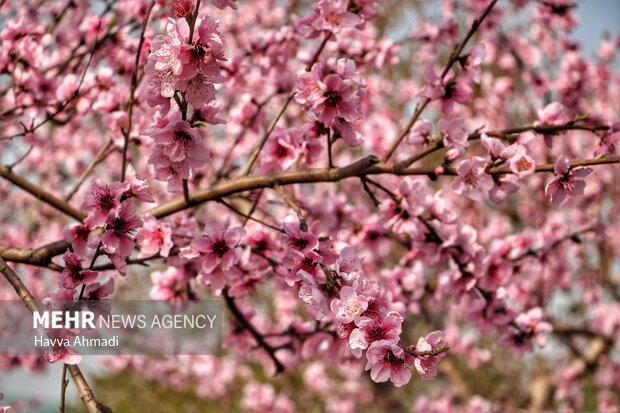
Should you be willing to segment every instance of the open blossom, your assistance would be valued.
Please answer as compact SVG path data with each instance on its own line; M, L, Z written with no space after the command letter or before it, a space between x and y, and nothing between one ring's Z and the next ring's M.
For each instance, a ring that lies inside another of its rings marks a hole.
M179 75L183 79L190 79L199 74L212 83L221 83L223 79L220 73L219 61L225 60L222 43L218 33L219 26L217 21L209 17L199 19L196 25L193 41L191 45L186 44L182 45L179 58L183 65L182 73Z
M410 134L407 135L406 140L407 144L416 145L416 147L421 147L430 141L432 138L433 127L431 121L424 119L417 122L414 126Z
M81 256L85 256L87 251L89 237L90 233L93 228L89 223L88 219L84 224L71 224L63 230L63 234L65 239L70 243L73 250L75 252Z
M191 159L206 161L208 157L202 137L198 133L188 122L181 120L176 120L171 122L162 129L150 135L156 144L165 147L165 155L173 162L180 162Z
M455 158L464 154L465 148L469 145L468 140L468 135L464 128L465 122L461 116L450 120L446 119L442 119L438 121L437 125L442 137L443 145L449 150L448 152Z
M172 236L172 227L167 223L157 221L153 216L146 216L143 225L137 232L136 237L140 246L140 252L139 257L149 257L158 254L163 257L167 257L173 245Z
M347 324L352 322L368 308L368 298L362 295L358 295L356 290L349 286L344 286L340 292L340 298L333 299L330 306L331 310L336 314L336 318L342 323Z
M349 0L321 0L312 5L315 12L307 17L299 20L297 24L310 26L311 30L310 36L314 36L319 33L326 30L331 32L337 35L343 28L352 28L362 23L361 17L349 10Z
M58 284L62 287L68 289L75 288L81 284L87 284L93 282L98 276L98 272L82 268L82 257L76 253L68 251L66 251L63 257L65 264L65 268L61 274Z
M467 76L475 83L479 84L481 80L481 66L483 62L486 55L486 51L484 43L476 43L471 49L469 53L460 61L462 65L464 71Z
M561 103L557 102L552 102L546 106L542 110L538 110L537 112L539 119L538 121L534 122L534 126L546 126L561 125L567 121L566 117L564 113L565 109ZM545 144L548 148L552 147L552 134L543 134Z
M206 224L204 233L200 236L194 239L191 244L191 251L185 250L189 253L197 254L202 257L202 263L201 268L207 273L211 273L220 264L222 271L227 271L235 264L241 251L238 247L242 237L245 235L245 230L239 227L233 228L226 228L223 224L213 221Z
M137 229L142 225L142 221L136 214L135 206L132 200L124 201L117 213L113 214L108 217L106 229L104 233L101 237L101 241L105 251L109 253L115 253L121 257L125 257L130 255L134 247L134 236Z
M336 72L325 75L323 65L315 62L310 72L305 72L298 76L295 89L297 101L312 112L313 116L322 124L333 129L335 133L334 138L342 137L346 144L353 147L358 146L361 142L355 130L355 122L362 117L360 98L364 94L363 89L365 85L361 76L356 72L354 63L350 60L340 59L337 63Z
M412 364L412 357L394 342L389 340L380 340L372 343L368 348L366 355L368 360L365 369L370 371L371 379L379 383L391 380L395 386L400 387L408 383L411 377L411 371L407 366Z
M493 188L493 178L485 172L486 162L484 158L480 157L474 157L471 159L463 160L457 168L458 175L452 183L452 188L455 193L466 196L475 201L481 201L482 195Z
M403 318L398 312L392 311L382 318L378 317L371 318L364 316L360 317L356 322L357 328L352 331L349 337L349 347L354 355L359 358L362 354L362 351L368 348L374 341L387 340L398 343L402 329Z
M188 27L187 22L183 19L174 20L170 18L166 27L166 34L158 36L151 41L151 53L149 54L147 63L144 68L144 73L150 76L149 83L150 94L154 95L152 99L149 99L149 104L154 104L161 103L155 97L158 95L167 99L171 98L174 94L175 90L175 85L183 68L179 55L184 42L185 35L188 31Z
M89 284L86 288L83 297L84 300L89 300L94 301L107 299L111 295L114 290L114 278L110 277L106 282L98 283L99 282Z
M446 356L447 345L445 341L445 333L441 331L434 331L420 338L415 348L416 356L414 363L416 369L423 380L431 380L436 376L438 363Z
M145 202L151 203L155 202L149 192L149 185L147 180L141 180L137 177L136 172L132 165L128 163L127 168L125 181L129 186L128 190L124 193L126 198L134 197Z
M90 224L94 226L103 224L106 220L109 214L117 210L120 206L120 198L127 188L128 184L115 183L111 185L104 184L96 179L91 182L88 194L81 206L81 209L93 212L93 215L88 218Z
M583 196L586 183L583 179L592 172L592 168L582 168L572 169L566 157L562 155L557 159L554 169L556 176L553 180L548 183L545 189L546 195L550 197L552 205L557 206L565 199L567 195L574 196Z
M518 146L513 156L510 158L509 163L510 169L520 178L530 175L534 173L536 169L536 165L534 160L526 153L523 146Z
M265 172L276 170L285 170L292 166L299 156L301 151L300 145L302 140L301 134L299 130L294 128L286 129L279 128L273 131L266 144L262 155L260 161L261 170Z
M515 323L533 337L539 346L544 346L546 341L545 334L551 332L553 329L551 324L543 320L543 313L541 307L535 307L524 313L519 314L515 319Z

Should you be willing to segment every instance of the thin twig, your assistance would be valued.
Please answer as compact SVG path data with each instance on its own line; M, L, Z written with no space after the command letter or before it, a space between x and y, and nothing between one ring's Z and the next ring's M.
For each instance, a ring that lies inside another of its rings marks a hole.
M132 126L133 109L135 104L135 94L138 84L138 74L140 62L141 50L145 40L145 34L151 12L155 4L155 0L152 0L148 8L142 24L142 27L135 59L135 68L132 76L130 90L130 97L127 110L128 124L126 129L122 130L124 138L124 142L122 152L121 182L125 181L127 158L127 153Z
M466 45L476 31L495 5L498 0L492 0L483 11L479 18L475 20L463 40L458 44L450 55L449 59L442 72L440 77L442 81L459 58ZM415 124L424 110L428 105L432 99L425 98L420 105L417 106L415 111L409 122L396 140L391 146L384 157L382 161L387 163L402 141L409 133L414 124Z
M278 122L287 109L289 104L293 99L296 93L291 92L280 109L270 123L263 136L257 148L253 151L248 163L242 172L240 176L246 176L250 174L257 159L260 153L264 147L269 137L275 128ZM308 73L316 62L331 36L331 31L325 35L323 40L305 69Z
M280 373L284 372L284 366L275 355L276 349L272 347L250 322L241 311L236 304L234 299L228 294L228 286L223 291L223 296L228 307L232 314L242 327L249 332L256 341L258 345L264 349L274 363L276 369L276 373Z

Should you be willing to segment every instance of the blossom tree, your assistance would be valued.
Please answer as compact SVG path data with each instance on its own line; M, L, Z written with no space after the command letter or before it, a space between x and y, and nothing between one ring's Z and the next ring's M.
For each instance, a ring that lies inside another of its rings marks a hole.
M447 0L432 2L436 12L395 0L242 1L160 0L0 1L0 223L1 299L20 300L34 312L40 300L113 300L117 290L134 292L133 298L180 301L220 298L229 315L221 352L214 356L167 357L115 356L101 361L112 371L136 371L174 390L186 386L202 398L235 402L250 412L302 412L309 397L327 412L368 411L380 401L379 411L443 412L586 411L617 412L620 371L620 246L618 148L620 137L620 74L614 62L620 39L605 38L591 59L573 36L576 5L567 0ZM99 396L79 366L80 356L66 349L42 359L32 356L2 356L0 370L44 370L48 362L64 362L59 410L65 412L66 375L71 376L87 412L107 412L114 401ZM298 376L304 391L280 386L283 376ZM150 282L150 293L135 287Z

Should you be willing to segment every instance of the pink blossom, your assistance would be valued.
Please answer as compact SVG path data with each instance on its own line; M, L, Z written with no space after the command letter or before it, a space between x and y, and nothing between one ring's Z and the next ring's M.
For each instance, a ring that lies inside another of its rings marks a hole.
M171 162L180 162L188 160L197 161L205 161L209 158L205 149L203 139L198 133L188 122L181 120L177 120L171 122L159 131L152 134L151 136L156 144L165 148L165 155Z
M233 228L228 228L218 222L213 221L206 224L204 233L192 241L191 246L192 250L197 252L201 256L202 260L201 268L207 273L211 273L220 264L222 271L227 271L234 265L238 258L240 251L238 248L241 238L246 234L245 230L239 227Z
M137 177L136 172L132 165L128 163L126 172L125 183L129 185L129 189L124 194L125 198L129 198L134 197L145 202L151 203L155 202L149 192L149 185L147 180L141 180Z
M458 176L452 181L452 188L455 193L466 196L475 201L481 201L483 194L493 188L493 178L485 172L486 162L484 158L478 157L473 158L462 161L457 168Z
M424 337L420 337L415 347L416 357L413 364L423 380L432 380L436 375L439 362L446 357L447 345L445 341L445 333L441 331L433 331Z
M350 79L343 79L339 74L329 74L318 84L323 94L315 100L313 104L313 109L318 113L318 120L325 124L330 125L337 117L342 118L349 122L355 121L361 116L360 112L360 108L356 98L358 91L358 85Z
M368 360L365 369L370 371L371 379L376 382L379 383L391 380L396 387L401 387L409 382L411 375L411 371L407 366L412 364L412 356L407 353L393 341L387 340L380 340L372 343L368 348L366 354Z
M223 79L220 73L219 61L225 60L222 43L218 33L219 29L217 21L209 17L206 17L199 20L196 26L192 45L185 44L181 46L179 58L183 65L180 77L183 79L189 79L193 78L198 74L204 77L205 81L213 83L221 83Z
M83 258L75 252L66 251L63 257L65 264L65 268L59 278L58 283L61 287L69 289L75 288L82 284L88 284L94 281L99 274L95 271L83 269L82 264Z
M317 14L301 21L304 23L309 23L315 30L319 32L327 30L337 34L344 28L353 27L357 26L362 22L359 16L349 11L349 0L320 0L312 6Z
M519 188L519 183L518 179L515 175L507 174L498 179L494 180L494 184L493 188L489 192L489 196L492 201L497 204L501 204L506 198L509 195L517 192Z
M87 251L87 247L90 233L93 228L89 224L88 220L83 224L71 224L67 227L63 231L64 238L71 244L73 251L74 251L81 256L85 256Z
M441 98L445 95L446 91L443 82L441 78L434 70L431 66L426 66L424 70L424 78L425 84L421 91L418 94L418 96L425 97L429 99L434 100Z
M566 122L567 119L564 113L565 109L561 103L557 102L552 102L543 109L537 111L539 119L537 122L534 122L534 126L547 126L560 125ZM543 134L545 144L548 148L552 148L552 139L551 139L553 135L549 134Z
M336 318L343 324L347 324L352 322L368 308L368 298L362 295L358 295L356 290L349 286L344 286L340 291L340 298L333 299L330 305L330 309L336 314Z
M421 147L429 142L432 138L433 127L431 121L424 119L415 124L410 134L407 135L406 140L407 144L416 145L416 147Z
M509 163L510 169L520 178L530 175L534 173L536 169L536 165L534 160L525 152L525 148L519 145L513 156L510 158Z
M134 236L136 231L142 224L142 220L136 215L135 206L132 200L128 200L123 202L118 212L109 216L107 220L107 224L105 232L101 237L101 241L105 251L112 254L116 254L122 257L129 256L134 248Z
M128 188L128 184L115 183L111 185L105 185L95 178L91 183L88 193L80 208L94 213L89 216L89 225L97 226L103 224L111 213L115 212L120 206L120 199L123 194Z
M225 7L229 7L236 10L237 8L236 0L212 0L213 3L216 7L220 9L224 9Z
M543 313L541 307L535 307L524 313L519 314L515 319L515 323L529 334L531 334L534 339L541 347L545 345L545 334L551 332L553 329L550 323L543 321Z
M467 132L465 131L464 126L465 122L463 118L460 117L449 120L445 119L439 119L437 126L442 136L442 140L445 147L451 150L454 149L461 155L464 153L464 149L469 145Z
M107 298L111 295L114 290L114 278L110 277L106 282L98 283L92 283L87 286L84 293L83 298L85 300L103 300Z
M583 179L592 172L592 168L582 168L572 169L566 157L562 155L557 160L554 169L556 177L548 183L545 189L546 195L550 197L552 205L557 206L565 199L567 195L574 196L583 196L586 183Z
M261 169L266 172L277 170L285 170L292 166L299 156L300 152L301 135L297 129L277 129L272 133L267 142L260 160Z
M486 49L484 43L476 43L471 49L469 53L465 57L462 63L463 68L467 76L474 82L478 84L481 82L481 66L483 62L486 55Z
M137 231L136 238L140 245L140 258L154 256L152 255L158 254L163 257L167 257L173 245L172 238L172 227L167 223L157 221L153 216L148 216L143 219L143 226Z
M364 316L360 317L356 322L357 328L352 331L348 339L349 346L353 354L357 357L361 357L363 350L367 349L369 345L376 341L386 340L398 343L402 329L403 317L397 312L391 311L383 318L376 317L372 318Z

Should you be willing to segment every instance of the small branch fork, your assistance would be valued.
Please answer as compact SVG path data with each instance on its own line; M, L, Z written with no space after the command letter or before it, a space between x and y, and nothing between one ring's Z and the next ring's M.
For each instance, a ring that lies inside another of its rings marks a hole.
M250 333L257 343L257 345L264 349L274 363L277 375L284 372L284 366L276 356L275 353L277 349L266 342L265 337L259 332L256 329L250 322L238 307L234 299L228 294L228 286L223 291L225 302L231 313L242 327Z
M463 40L458 44L450 55L449 59L440 76L442 80L443 80L453 66L458 60L466 45L496 4L498 0L492 0L483 11L479 18L474 21L471 27ZM404 129L388 150L382 161L384 162L388 162L400 144L407 135L418 120L422 113L431 101L429 98L425 98L422 103L417 105L414 113Z
M80 369L77 365L65 365L72 377L75 383L83 403L89 413L110 413L113 411L110 408L97 401L92 390L83 375ZM39 307L37 302L34 297L24 284L17 274L9 267L4 259L0 256L0 271L15 290L17 294L26 307L32 312L39 311Z
M407 175L423 175L436 177L435 168L409 168L411 164L442 148L441 142L429 146L406 160L392 164L380 162L376 156L371 155L343 167L337 168L310 169L295 171L289 171L268 175L238 177L189 194L191 202L184 196L162 203L147 212L159 219L209 201L218 200L224 197L251 190L305 183L334 182L353 177L366 178L371 175L389 174L402 176ZM5 260L52 268L51 258L65 252L69 245L66 241L61 240L33 249L23 249L0 244L0 254ZM77 210L65 201L53 195L16 174L7 166L0 166L0 175L40 200L78 221L82 221L87 216L82 212ZM500 130L488 131L486 135L508 140L514 140L513 135L526 131L532 131L545 134L551 134L569 130L586 130L594 133L608 130L609 126L601 125L588 126L569 124L539 127L529 126ZM576 160L569 163L571 167L578 167L620 163L620 157L612 156L601 158ZM486 172L495 175L509 174L513 172L505 167L493 167ZM536 172L552 172L555 166L551 164L536 165ZM456 175L455 169L449 167L444 170L444 175ZM469 135L470 140L480 139L481 132L476 132Z

